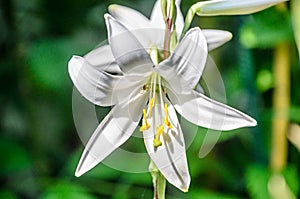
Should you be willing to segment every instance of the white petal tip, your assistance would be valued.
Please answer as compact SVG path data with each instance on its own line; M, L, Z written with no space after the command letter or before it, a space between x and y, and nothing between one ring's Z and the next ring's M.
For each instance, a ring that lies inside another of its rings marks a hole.
M110 13L116 12L118 9L119 5L115 4L110 4L112 5L109 5L108 9Z
M79 56L74 55L69 61L68 64L68 71L71 78L73 82L75 82L77 78L79 72L81 68L85 61L85 59Z
M252 127L257 126L257 121L253 119L252 118L251 126L254 126Z
M75 176L78 177L79 177L84 174L90 170L95 166L99 163L98 162L97 159L92 156L88 154L86 154L84 153L81 158L76 169Z
M75 65L76 63L76 65L81 64L84 62L84 58L80 56L74 55L73 55L69 61L69 66Z
M231 32L225 31L225 35L226 33L227 35L226 39L227 37L227 41L229 41L233 38L233 34Z
M79 177L83 174L80 174L80 173L76 171L75 173L75 177Z
M104 15L105 20L107 20L107 21L113 18L110 14L106 13Z
M186 188L182 189L182 191L186 193L190 190L188 188Z

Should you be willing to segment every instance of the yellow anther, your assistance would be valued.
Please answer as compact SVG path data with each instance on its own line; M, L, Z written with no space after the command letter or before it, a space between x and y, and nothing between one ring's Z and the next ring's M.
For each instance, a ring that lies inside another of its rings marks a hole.
M164 132L164 127L165 126L161 125L160 126L156 128L156 134L154 139L153 142L154 147L158 147L162 145L162 143L159 139L160 135Z
M143 124L141 128L140 126L140 130L141 132L149 129L150 128L150 124L148 123L147 118L146 109L143 109L143 116L144 124Z
M142 89L144 90L148 90L149 89L149 85L147 84L145 84Z
M152 117L152 109L154 105L155 99L153 98L152 97L149 103L149 117Z
M153 141L154 148L155 146L156 148L162 145L162 142L157 138L156 137Z
M168 118L168 107L167 103L165 103L164 108L165 113L166 117L165 116L164 123L165 123L167 127L171 129L172 128L172 124L170 122Z

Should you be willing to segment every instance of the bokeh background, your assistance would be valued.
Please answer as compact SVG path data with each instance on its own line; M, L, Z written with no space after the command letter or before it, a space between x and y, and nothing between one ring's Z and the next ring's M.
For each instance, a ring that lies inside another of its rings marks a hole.
M21 198L66 199L79 199L112 198L117 199L152 198L152 181L149 173L135 174L118 171L100 164L87 174L79 178L74 177L75 169L84 147L77 134L72 116L72 94L73 86L67 71L67 62L73 54L83 55L94 48L107 37L103 15L107 12L108 5L114 3L129 6L149 16L155 0L111 0L107 1L91 0L0 0L0 138L0 198L7 199ZM300 158L299 154L300 118L300 96L299 87L300 79L299 56L296 44L299 40L300 9L298 0L292 0L286 4L272 8L256 14L243 16L209 17L196 17L192 26L198 25L202 28L217 28L231 31L234 36L230 42L211 53L222 75L226 90L228 104L251 115L259 122L256 128L246 128L223 133L219 142L206 158L198 159L199 150L207 130L199 127L197 135L187 153L192 180L189 192L185 194L168 184L167 189L167 198L174 199L193 198L197 199L206 198L230 199L247 198L259 199L278 198L299 198ZM141 138L129 141L131 149L145 151ZM196 0L183 0L181 7L184 14ZM99 117L103 117L110 108L97 108ZM129 164L124 159L118 164Z

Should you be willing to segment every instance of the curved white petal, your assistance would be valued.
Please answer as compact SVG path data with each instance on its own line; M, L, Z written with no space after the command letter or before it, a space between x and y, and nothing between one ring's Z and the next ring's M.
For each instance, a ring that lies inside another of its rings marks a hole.
M187 161L186 154L185 144L184 139L180 125L178 121L176 113L173 107L165 97L165 101L168 105L169 115L169 119L173 127L172 129L166 128L165 126L165 132L162 134L160 139L162 143L162 145L156 148L155 148L153 143L155 132L156 127L162 124L162 115L155 115L159 118L155 118L149 121L152 125L149 130L143 132L144 140L147 151L156 166L168 181L170 183L185 192L188 190L190 182L190 178ZM153 115L155 111L159 113L164 113L163 106L157 105L153 113Z
M176 48L169 58L160 63L154 70L158 72L164 79L168 81L169 84L174 85L179 85L179 80L182 87L182 84L188 85L189 88L193 88L198 82L201 76L206 62L207 56L207 44L204 36L199 28L193 28L187 33L183 39Z
M143 74L137 76L133 75L129 75L125 74L119 81L115 83L114 90L112 97L115 100L119 102L128 101L130 97L129 93L134 92L145 92L143 89L143 87L148 81L150 77L148 77Z
M208 48L209 51L213 50L221 46L227 42L232 39L232 34L230 32L222 30L206 29L202 31L205 37L207 42Z
M257 122L249 116L233 108L219 102L213 100L209 98L202 94L195 91L191 91L190 94L175 93L174 90L169 90L168 95L170 97L171 101L178 113L182 115L186 119L192 123L207 128L218 130L231 130L243 127L250 126L256 126Z
M102 67L96 67L91 65L83 58L79 56L74 56L69 60L68 66L69 74L75 86L82 95L91 102L97 105L102 106L109 106L113 105L118 102L112 97L114 88L117 82L119 82L122 76L114 75L110 74L104 71L102 71Z
M211 1L206 1L200 2L196 4L193 6L197 11L197 15L202 16L208 16L227 15L238 15L249 14L257 12L265 9L282 2L286 1L288 0L209 0Z
M150 23L149 19L146 17L141 13L135 10L128 7L123 6L114 4L109 6L109 12L114 18L118 20L123 24L130 30L139 29L147 27L149 27Z
M111 49L109 45L106 45L98 47L90 52L84 56L85 60L89 62L92 65L100 69L109 73L116 74L122 74L122 72L117 64L116 65L115 59L111 51Z
M150 19L151 21L152 26L161 29L165 29L165 22L164 22L162 13L160 0L157 0L154 5L151 15ZM176 20L176 28L177 32L181 32L183 28L184 24L184 18L181 11L180 6L180 4L181 0L176 0L175 4L176 4L177 13Z
M151 58L147 52L137 39L125 26L108 14L105 14L106 23L108 31L108 38L112 53L121 69L125 73L131 73L140 74L149 73L152 71L153 65Z
M149 48L153 46L153 45L159 48L163 48L165 30L165 26L161 27L159 26L155 23L151 23L149 19L147 18L141 13L133 9L123 6L117 5L113 5L109 6L109 12L112 16L123 24L137 39L145 48Z
M141 117L142 109L146 106L147 98L147 94L137 94L131 101L115 106L111 111L103 120L99 126L97 127L92 136L87 144L76 169L75 176L79 177L80 176L91 169L95 166L110 154L127 140L128 140L131 135L138 124Z

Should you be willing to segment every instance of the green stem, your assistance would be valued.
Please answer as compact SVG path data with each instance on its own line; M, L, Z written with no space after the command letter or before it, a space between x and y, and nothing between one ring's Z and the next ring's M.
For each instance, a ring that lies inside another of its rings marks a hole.
M170 5L169 13L168 16L165 21L166 27L164 43L164 59L167 59L169 57L170 53L170 45L172 29L174 24L175 24L176 8L175 4L175 0L171 0Z
M184 26L181 34L180 41L181 41L186 33L189 29L191 25L193 19L197 11L197 10L195 6L197 4L195 4L191 6L187 13L185 20Z
M169 57L170 53L170 45L171 33L172 23L170 18L167 18L166 29L165 33L164 46L164 59L167 59Z
M151 159L151 161L149 165L149 171L151 174L153 180L154 192L154 199L165 199L165 195L166 181L164 177L160 172L155 165Z

